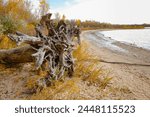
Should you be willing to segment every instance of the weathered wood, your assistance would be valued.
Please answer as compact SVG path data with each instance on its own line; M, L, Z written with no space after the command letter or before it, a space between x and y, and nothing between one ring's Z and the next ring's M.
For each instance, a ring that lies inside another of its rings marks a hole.
M29 36L25 34L23 34L19 32L17 32L16 35L12 34L8 34L8 36L9 38L17 43L17 45L20 45L22 43L32 44L43 43L41 38L36 37L32 36Z
M27 46L17 48L5 50L0 50L0 63L12 63L10 64L15 63L21 63L30 62L34 61L34 57L31 55L36 52L31 46L27 45Z
M20 32L16 32L16 34L9 34L8 37L19 45L23 43L29 44L30 46L23 47L10 50L1 50L0 53L0 61L6 63L6 62L10 63L29 62L34 60L35 58L35 64L37 69L44 65L45 62L49 63L48 64L48 74L42 82L46 84L50 84L51 80L53 79L57 80L63 76L65 71L67 71L70 78L73 74L74 70L74 60L72 54L73 49L74 45L73 42L73 38L76 37L78 38L78 42L80 45L80 31L78 27L74 25L72 26L67 26L63 20L59 21L57 26L55 27L53 20L51 20L51 15L53 14L48 14L44 16L43 16L39 24L37 24L36 28L35 26L36 36L31 36L24 34ZM45 26L47 27L48 35L44 35L42 32L42 28Z

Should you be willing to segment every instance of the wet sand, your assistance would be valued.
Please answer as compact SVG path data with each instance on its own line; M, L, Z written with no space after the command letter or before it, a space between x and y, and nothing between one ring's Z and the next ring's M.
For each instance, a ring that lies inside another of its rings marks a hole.
M129 90L133 93L126 99L135 99L139 100L144 99L150 99L150 51L142 48L136 47L135 45L122 43L122 42L112 40L111 38L106 38L102 35L97 35L96 31L86 31L82 33L82 39L89 43L89 52L96 56L101 60L101 64L107 69L111 71L111 73L113 76L114 77L112 86L113 85L116 86L124 86L129 88Z

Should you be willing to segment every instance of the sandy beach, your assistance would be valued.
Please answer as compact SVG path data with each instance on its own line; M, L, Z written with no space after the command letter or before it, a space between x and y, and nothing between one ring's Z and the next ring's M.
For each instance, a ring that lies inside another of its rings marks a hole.
M126 87L131 91L130 95L127 96L126 99L134 99L138 100L145 99L150 99L150 51L142 48L136 47L137 46L131 44L127 44L117 41L113 41L108 39L104 39L103 34L102 36L98 36L96 35L96 31L86 31L82 33L82 39L86 41L90 46L88 50L89 50L89 52L96 56L100 59L101 63L102 66L110 71L114 78L113 81L112 85L120 87Z

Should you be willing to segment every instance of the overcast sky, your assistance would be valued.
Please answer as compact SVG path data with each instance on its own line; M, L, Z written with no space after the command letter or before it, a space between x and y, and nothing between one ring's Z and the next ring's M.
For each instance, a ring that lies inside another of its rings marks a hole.
M68 19L73 19L90 20L94 20L102 22L107 22L117 24L133 24L150 23L150 0L47 0L50 5L51 11L54 12L58 12L61 14L65 14Z

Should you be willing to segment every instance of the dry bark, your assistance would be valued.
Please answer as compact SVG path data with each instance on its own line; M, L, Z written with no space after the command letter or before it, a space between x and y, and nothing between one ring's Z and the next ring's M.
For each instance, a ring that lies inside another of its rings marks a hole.
M10 64L15 63L23 63L30 62L34 61L34 57L30 55L33 55L31 54L35 53L35 50L29 45L26 46L17 48L6 50L0 50L0 63L5 63L9 64L10 62Z

